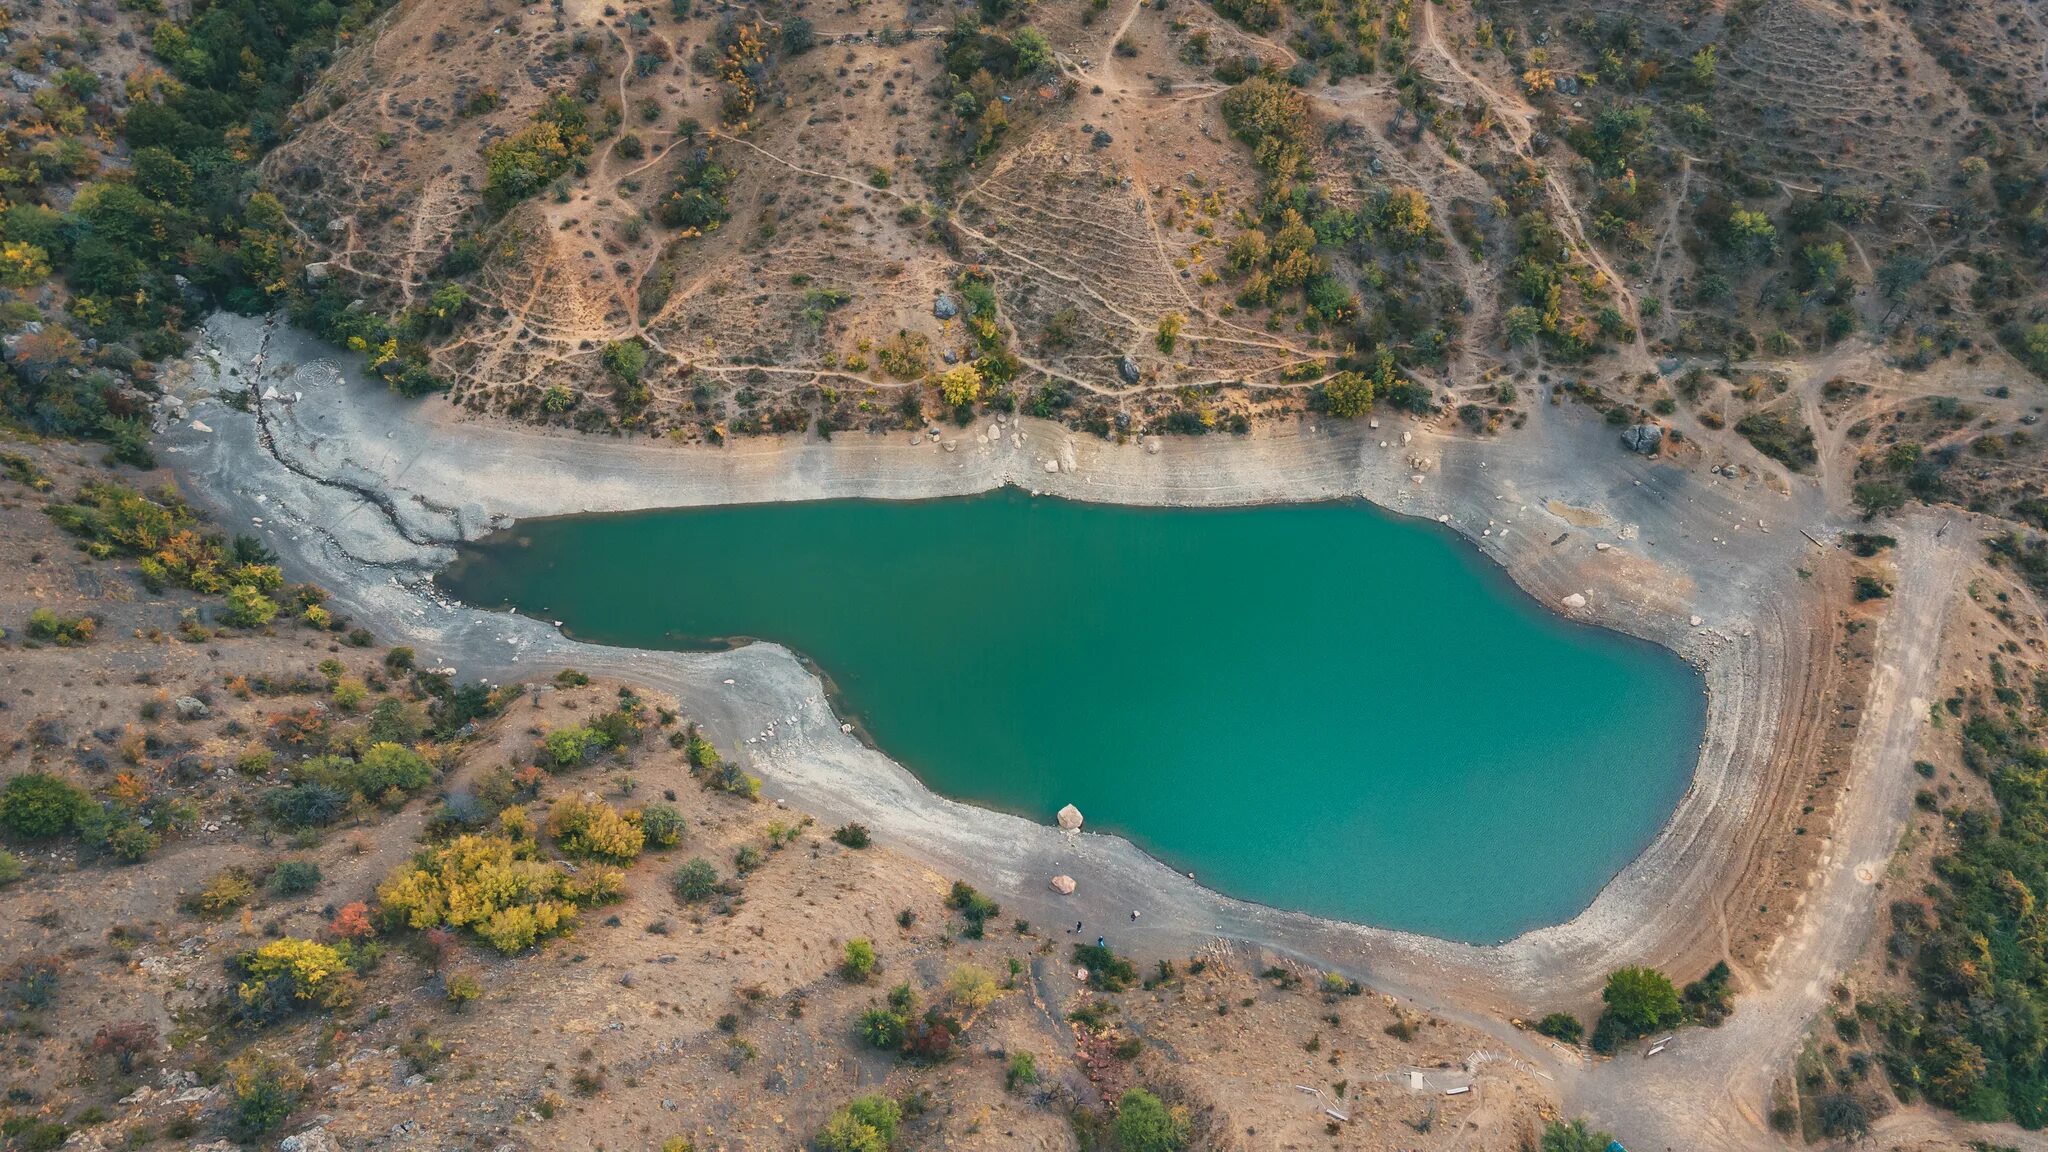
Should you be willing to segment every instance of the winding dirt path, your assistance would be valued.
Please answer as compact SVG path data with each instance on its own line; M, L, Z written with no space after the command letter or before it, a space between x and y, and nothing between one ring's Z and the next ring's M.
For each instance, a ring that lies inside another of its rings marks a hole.
M1537 166L1567 242L1581 255L1613 292L1617 303L1634 336L1619 354L1629 372L1643 371L1652 363L1643 332L1638 302L1627 284L1593 242L1564 178L1550 165L1538 164L1531 153L1535 111L1518 93L1504 92L1466 69L1441 38L1434 3L1421 4L1424 43L1462 83L1472 88L1495 113L1516 154Z

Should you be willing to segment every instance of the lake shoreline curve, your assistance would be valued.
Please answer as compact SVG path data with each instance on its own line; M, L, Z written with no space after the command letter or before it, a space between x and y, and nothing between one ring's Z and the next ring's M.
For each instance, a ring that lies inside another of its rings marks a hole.
M232 531L259 531L293 571L328 586L338 605L387 640L413 644L425 664L502 681L570 665L687 699L715 740L767 780L767 793L836 821L856 820L939 875L965 876L1038 924L1076 919L1118 929L1126 909L1144 908L1144 948L1255 946L1359 977L1446 1015L1519 1014L1588 1000L1609 968L1621 963L1682 964L1723 950L1730 904L1755 862L1759 818L1788 787L1785 734L1812 692L1821 597L1796 576L1803 559L1837 531L1817 486L1725 479L1623 451L1611 427L1569 404L1534 402L1528 426L1502 439L1477 439L1398 414L1340 425L1316 417L1246 435L1112 444L1047 422L1016 418L926 436L843 433L830 442L785 438L704 450L467 419L444 400L402 401L359 374L349 360L278 319L215 315L172 385L172 418L160 438L166 462ZM541 620L466 607L441 595L430 580L462 542L534 517L773 500L958 497L1008 484L1079 501L1198 506L1363 498L1392 512L1447 524L1552 611L1667 646L1702 671L1708 722L1691 782L1660 834L1573 919L1494 945L1463 944L1255 905L1208 891L1117 837L1081 834L944 799L876 749L841 731L816 675L786 649L765 643L716 652L641 651L575 643ZM795 715L772 747L741 743L768 718ZM1082 891L1064 899L1043 890L1054 872L1076 876ZM228 404L221 394L249 389L253 404Z

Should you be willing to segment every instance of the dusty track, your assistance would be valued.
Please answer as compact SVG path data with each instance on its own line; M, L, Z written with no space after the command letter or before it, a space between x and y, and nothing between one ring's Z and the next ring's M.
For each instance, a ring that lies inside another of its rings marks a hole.
M322 579L348 611L469 676L523 676L565 663L651 684L701 703L713 735L765 775L770 791L830 819L858 819L941 872L970 876L1029 918L1117 920L1128 907L1146 908L1144 933L1118 942L1144 955L1234 941L1356 974L1429 1010L1488 1029L1506 1051L1554 1076L1568 1105L1589 1109L1641 1146L1690 1146L1698 1133L1723 1148L1763 1144L1761 1084L1868 928L1874 892L1856 870L1887 855L1897 833L1958 547L1932 520L1914 521L1902 539L1900 589L1882 637L1882 675L1868 703L1849 799L1821 878L1790 940L1769 960L1732 1028L1689 1036L1661 1065L1626 1059L1593 1068L1502 1023L1506 1016L1589 1003L1608 967L1629 961L1695 967L1720 953L1735 898L1755 870L1758 817L1787 805L1803 742L1795 722L1824 683L1810 674L1821 598L1794 575L1835 527L1819 485L1801 481L1788 494L1625 454L1597 419L1542 403L1514 438L1474 441L1401 419L1382 428L1290 426L1243 438L1118 447L1027 421L992 443L968 430L949 448L897 437L750 445L714 452L455 422L445 407L408 405L346 379L318 346L292 331L218 317L183 389L192 397L258 380L303 401L260 404L267 440L252 416L203 399L193 412L214 431L172 430L166 456L235 525L255 520L293 568ZM424 582L455 542L513 518L564 512L852 495L915 497L978 491L1012 482L1075 498L1161 504L1215 504L1362 495L1402 512L1444 520L1549 604L1578 591L1590 619L1673 646L1701 667L1710 691L1709 729L1694 782L1663 834L1576 919L1490 948L1460 945L1248 905L1210 893L1109 836L1067 840L1049 827L936 798L886 757L840 733L817 680L785 651L765 644L713 655L636 652L573 643L540 622L446 604ZM1081 895L1059 903L1042 890L1055 870L1081 878ZM741 743L772 716L784 734L767 746Z
M1803 909L1731 1019L1719 1029L1687 1031L1655 1060L1631 1052L1570 1077L1563 1085L1569 1098L1624 1130L1649 1136L1650 1146L1746 1150L1774 1141L1763 1116L1772 1081L1783 1073L1834 980L1854 963L1875 925L1881 878L1909 813L1914 778L1900 768L1915 758L1929 702L1939 695L1936 675L1942 632L1974 539L1931 514L1908 521L1899 532L1896 598L1881 627L1876 668L1852 754L1850 790Z

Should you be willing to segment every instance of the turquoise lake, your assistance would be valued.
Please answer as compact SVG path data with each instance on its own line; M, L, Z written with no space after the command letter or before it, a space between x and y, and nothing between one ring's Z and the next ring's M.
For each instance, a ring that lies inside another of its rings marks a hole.
M1224 894L1289 909L1464 941L1493 942L1571 918L1659 832L1689 783L1706 714L1701 676L1668 650L1552 615L1451 531L1352 502L1193 510L1083 504L1004 490L964 499L767 504L536 520L468 547L440 583L478 607L514 606L589 642L681 650L741 637L773 640L807 656L832 680L837 710L938 793L1049 822L1061 804L1077 804L1092 831L1116 832Z

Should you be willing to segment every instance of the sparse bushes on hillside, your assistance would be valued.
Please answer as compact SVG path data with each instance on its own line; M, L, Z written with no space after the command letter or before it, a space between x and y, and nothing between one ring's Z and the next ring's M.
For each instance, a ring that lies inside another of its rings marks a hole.
M359 759L340 754L316 755L291 766L289 784L266 791L258 802L261 810L272 819L291 827L320 827L337 821L353 806L382 805L393 808L434 781L435 767L418 753L394 742L379 742L366 749Z
M500 212L542 190L556 179L580 167L592 148L586 115L575 97L560 92L550 95L535 112L533 122L518 133L485 148L486 181L484 193L487 204Z
M962 934L972 939L980 939L984 935L986 922L1000 915L1000 904L984 896L963 881L955 881L946 900L946 906L960 914L968 925Z
M722 760L714 745L703 736L693 723L681 734L684 752L692 773L708 788L750 800L759 800L761 781L746 773L736 764Z

